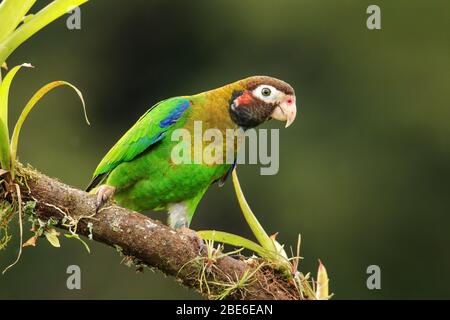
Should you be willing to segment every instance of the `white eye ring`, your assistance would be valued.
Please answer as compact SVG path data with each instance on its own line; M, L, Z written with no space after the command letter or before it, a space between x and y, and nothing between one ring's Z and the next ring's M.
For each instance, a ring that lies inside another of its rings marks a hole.
M257 87L257 88L253 90L253 95L258 98L266 102L267 103L272 103L279 98L280 98L281 92L271 85L264 84Z

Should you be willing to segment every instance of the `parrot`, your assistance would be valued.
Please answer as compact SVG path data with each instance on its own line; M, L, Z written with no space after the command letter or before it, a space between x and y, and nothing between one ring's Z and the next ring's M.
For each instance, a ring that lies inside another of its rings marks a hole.
M209 91L197 94L170 98L157 103L148 110L117 142L102 159L95 170L91 181L86 191L96 195L97 210L111 199L119 205L139 212L165 210L168 214L167 223L172 229L188 228L198 205L208 188L215 183L222 184L234 168L236 163L173 163L172 150L178 142L170 138L176 129L184 129L193 134L195 122L200 121L204 129L217 129L225 134L226 130L246 130L254 128L271 119L286 121L286 128L293 123L297 112L295 92L291 85L281 80L267 76L252 76ZM233 155L236 159L236 150Z

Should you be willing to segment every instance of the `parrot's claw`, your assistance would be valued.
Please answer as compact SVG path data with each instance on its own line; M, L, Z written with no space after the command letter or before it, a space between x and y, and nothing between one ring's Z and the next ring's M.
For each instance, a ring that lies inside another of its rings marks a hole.
M184 220L179 220L174 222L173 229L177 230L180 229L184 228L188 229L188 225L186 221Z
M101 207L113 196L116 189L116 188L111 186L105 185L101 185L98 189L96 193L97 196L96 201L96 212L98 212Z

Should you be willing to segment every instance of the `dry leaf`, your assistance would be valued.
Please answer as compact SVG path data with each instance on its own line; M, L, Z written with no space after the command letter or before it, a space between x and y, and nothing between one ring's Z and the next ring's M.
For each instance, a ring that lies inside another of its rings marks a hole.
M23 243L22 247L32 246L34 247L36 246L37 238L38 238L37 236L33 236L24 243Z

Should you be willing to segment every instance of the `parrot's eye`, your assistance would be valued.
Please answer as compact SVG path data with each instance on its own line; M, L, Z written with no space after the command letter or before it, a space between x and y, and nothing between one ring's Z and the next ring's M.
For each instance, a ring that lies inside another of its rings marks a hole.
M262 88L261 92L262 96L266 97L270 96L271 92L271 90L267 87L263 87L265 88Z

